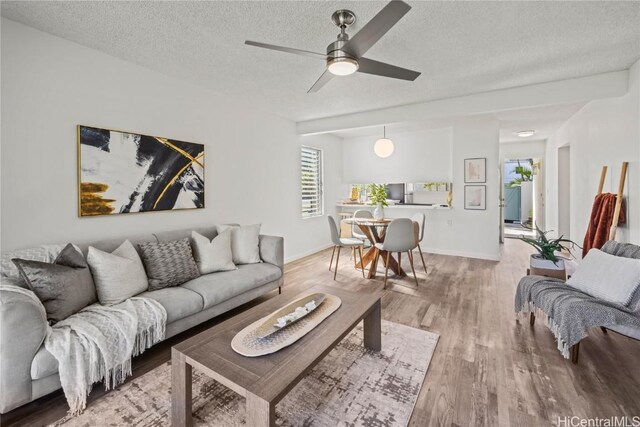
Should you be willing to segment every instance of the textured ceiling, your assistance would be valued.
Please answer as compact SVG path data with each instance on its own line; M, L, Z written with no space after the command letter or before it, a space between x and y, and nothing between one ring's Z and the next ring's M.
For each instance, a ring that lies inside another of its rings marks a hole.
M333 79L317 94L305 93L325 68L322 61L242 45L248 39L322 52L339 32L329 19L335 9L350 8L358 16L350 34L355 33L384 6L385 2L322 1L256 2L20 2L2 1L2 16L132 62L245 100L297 121L336 115L625 69L640 57L640 2L428 2L408 1L413 9L367 53L367 57L423 72L415 83L361 74Z

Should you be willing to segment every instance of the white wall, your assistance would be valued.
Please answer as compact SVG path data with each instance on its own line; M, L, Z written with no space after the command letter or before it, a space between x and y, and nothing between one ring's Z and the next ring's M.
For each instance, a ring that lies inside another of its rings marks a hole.
M544 158L546 149L546 142L543 140L536 140L532 141L522 140L524 141L500 143L499 147L500 157L501 161L528 158L536 158L540 159Z
M461 254L472 257L492 259L500 259L499 240L500 215L499 208L499 189L501 184L499 180L499 128L498 121L490 118L471 117L466 119L456 120L453 130L453 204L454 208L451 212L452 225L440 230L445 235L440 237L440 245L433 250L443 253ZM486 157L487 179L486 188L486 211L464 210L464 158Z
M558 201L557 206L557 224L556 234L571 239L571 218L570 214L571 210L571 192L570 188L571 176L571 154L570 145L566 145L558 148L557 155L557 169L556 167ZM581 236L573 236L577 239Z
M609 166L604 191L616 193L617 189L622 161L629 161L629 169L625 191L628 216L628 223L618 229L617 241L640 243L640 128L639 124L640 110L640 61L634 64L629 71L628 91L626 95L614 98L590 101L548 139L546 154L547 190L547 229L558 230L558 213L557 160L559 147L567 144L571 145L570 174L570 212L571 222L570 229L573 240L581 243L586 231L594 196L597 190L602 165Z
M1 196L2 208L1 237L2 251L41 244L84 241L226 222L253 223L261 222L265 233L285 236L285 258L291 259L329 245L328 227L324 218L302 220L300 213L299 148L302 138L298 136L293 122L192 85L10 21L2 19L2 67ZM82 218L77 217L76 124L120 129L206 144L206 209ZM326 200L331 202L347 193L341 183L342 166L340 140L331 135L305 138L304 143L324 149L325 183Z
M442 170L451 169L450 180L453 184L453 208L449 210L432 210L404 208L385 209L385 217L410 217L417 212L423 212L426 216L425 238L421 246L424 251L443 254L495 260L499 260L499 212L498 208L499 186L498 123L495 119L478 117L457 120L449 130L451 152L440 153L435 149L428 149L431 138L425 137L424 132L417 132L413 135L405 135L406 140L416 144L423 143L425 147L414 147L415 151L423 152L428 159L429 164L438 164ZM464 158L487 157L487 211L464 210ZM389 160L389 164L370 163L360 158L361 173L371 173L367 176L380 177L378 169L384 169L387 177L398 177L398 181L403 182L403 163L399 165L391 162L391 158L380 160ZM441 144L446 144L447 134L439 130ZM364 145L362 141L345 141L345 144ZM375 181L372 177L361 181L367 183ZM351 152L345 147L344 158ZM394 180L378 179L377 181L389 182ZM366 149L373 152L372 143ZM429 173L430 169L426 167L424 173Z
M387 137L392 139L395 148L393 154L387 158L378 158L373 149L376 140L382 137L382 135L348 138L343 138L343 177L346 183L394 183L431 181L452 182L452 132L451 128L438 129L415 132L387 133Z

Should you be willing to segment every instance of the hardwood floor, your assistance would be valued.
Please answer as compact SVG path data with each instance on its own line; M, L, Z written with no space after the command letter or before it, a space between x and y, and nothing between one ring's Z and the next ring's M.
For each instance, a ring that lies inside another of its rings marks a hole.
M508 239L503 248L502 261L498 262L425 254L429 274L417 268L420 286L416 287L412 277L390 278L387 291L382 301L382 318L439 333L440 338L411 420L410 426L528 426L556 425L559 417L603 418L615 416L640 416L640 342L612 333L604 334L597 328L581 344L580 363L575 365L560 356L550 331L539 321L531 328L526 318L515 319L513 297L516 284L527 268L529 249L520 241ZM285 269L285 290L323 284L351 289L382 286L382 274L374 280L364 279L344 255L335 283L328 269L331 249L288 264ZM57 392L2 416L2 425L44 425L64 416L67 408L62 392ZM139 376L170 359L170 349L172 345L266 299L269 295L155 346L134 360L134 376ZM100 387L96 387L89 398L90 402L106 394Z

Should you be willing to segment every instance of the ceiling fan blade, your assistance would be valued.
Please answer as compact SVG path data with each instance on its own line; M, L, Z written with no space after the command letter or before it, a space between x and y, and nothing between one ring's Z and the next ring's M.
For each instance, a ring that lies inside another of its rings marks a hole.
M346 51L352 54L357 58L361 57L385 34L412 8L401 0L394 0L389 3L373 18L356 34L341 48Z
M358 72L376 75L398 79L414 81L422 73L378 61L365 58L361 58L357 60L359 64Z
M328 81L332 79L333 75L332 73L331 73L327 70L325 70L323 74L320 77L308 91L307 93L318 92Z
M245 44L247 45L269 49L304 56L310 57L323 60L326 60L326 55L324 54L317 53L298 49L285 47L247 40L246 39Z

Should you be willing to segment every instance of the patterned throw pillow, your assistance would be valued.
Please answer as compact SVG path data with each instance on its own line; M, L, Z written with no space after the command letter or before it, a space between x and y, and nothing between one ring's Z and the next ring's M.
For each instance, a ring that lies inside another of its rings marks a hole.
M61 244L57 244L53 245L42 245L37 247L26 249L7 252L2 253L0 260L0 276L5 277L19 279L25 285L22 287L27 287L22 278L18 269L11 260L15 258L27 260L44 262L49 263L53 263L56 258L65 247L67 245Z
M566 284L594 297L618 304L628 306L636 292L640 287L640 259L635 259L612 255L594 248L592 248L584 258Z
M142 243L139 245L142 255L142 259L146 269L149 283L149 290L155 290L179 285L195 278L200 275L197 264L194 259L190 243L188 238L178 240L158 243L152 242Z

